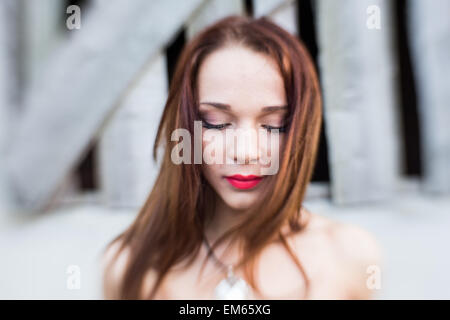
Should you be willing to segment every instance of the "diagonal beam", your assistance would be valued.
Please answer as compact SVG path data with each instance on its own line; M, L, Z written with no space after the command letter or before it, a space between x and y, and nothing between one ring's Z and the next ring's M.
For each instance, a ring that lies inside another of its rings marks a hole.
M191 0L179 1L173 0L159 1L137 0L131 4L126 1L97 1L86 16L82 16L81 29L72 31L70 40L54 53L50 63L46 65L44 77L33 82L27 95L24 111L8 160L10 182L20 206L40 210L45 208L66 176L77 162L90 143L99 133L122 95L143 67L175 34L182 25L201 4L203 0Z

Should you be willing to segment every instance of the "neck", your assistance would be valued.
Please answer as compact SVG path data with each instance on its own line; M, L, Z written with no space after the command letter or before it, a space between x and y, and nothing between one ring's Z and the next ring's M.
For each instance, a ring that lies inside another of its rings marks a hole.
M228 206L220 197L216 195L216 205L214 209L214 213L212 219L206 224L205 231L205 236L209 244L212 246L215 241L219 239L222 235L235 226L243 220L243 211L234 209ZM224 252L232 248L236 249L236 243L231 243L228 238L219 244L220 245L213 249L217 257L222 257L227 260L226 262L233 262L236 260L234 258L229 256L227 251L225 254ZM233 256L236 254L232 254Z

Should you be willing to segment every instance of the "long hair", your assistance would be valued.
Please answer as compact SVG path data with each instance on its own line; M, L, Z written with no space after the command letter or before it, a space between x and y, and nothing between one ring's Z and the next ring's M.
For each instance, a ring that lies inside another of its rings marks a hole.
M212 250L227 238L242 240L243 258L236 267L243 266L246 278L253 289L259 292L259 287L254 278L254 265L263 248L273 240L280 241L298 267L306 282L306 293L309 287L309 280L300 262L287 243L286 238L279 230L287 222L290 228L289 234L297 233L306 227L300 223L301 208L306 189L311 177L315 162L322 117L321 95L316 72L310 56L301 41L265 17L257 19L245 16L229 16L218 21L198 34L185 46L177 63L167 99L154 144L153 155L156 162L158 155L158 150L163 147L160 171L149 195L132 224L109 243L107 248L120 239L120 249L116 254L116 258L126 247L129 254L119 290L119 299L130 299L153 298L171 267L182 261L193 262L202 245L205 223L213 216L212 203L214 192L205 179L199 164L174 164L171 160L171 151L177 142L171 141L171 133L177 128L186 128L193 136L195 120L199 120L198 106L197 75L200 65L207 55L230 44L239 44L255 52L265 54L276 61L285 86L288 108L286 138L281 151L278 174L269 177L269 183L263 191L264 204L259 202L246 211L245 220L227 231L212 246ZM142 289L145 276L149 270L156 272L157 276L149 296L142 296ZM107 271L106 267L103 281L107 281Z

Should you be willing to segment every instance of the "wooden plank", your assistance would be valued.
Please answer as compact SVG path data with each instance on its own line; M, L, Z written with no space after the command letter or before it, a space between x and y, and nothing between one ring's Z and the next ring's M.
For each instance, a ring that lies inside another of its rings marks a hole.
M21 15L19 2L12 0L0 1L0 216L10 208L13 202L8 183L8 174L6 157L9 153L9 149L11 144L10 138L13 131L19 109L19 101L21 82L19 67L19 57L18 52L21 40L19 23Z
M286 3L291 2L293 1L291 0L259 0L257 1L253 1L253 13L254 17L258 18L262 16L268 16L272 14L280 8L286 5Z
M169 42L183 23L203 1L196 0L181 1L171 0L160 2L141 0L135 0L132 5L124 1L95 1L89 13L83 17L82 28L73 32L71 39L55 52L51 62L46 67L46 77L32 83L30 90L25 100L26 108L20 123L13 147L8 158L12 182L20 205L42 211L57 190L59 185L77 162L91 141L99 135L106 121L120 104L117 103L130 84L146 63L159 52L160 48Z
M396 188L400 170L399 165L399 138L396 108L395 75L395 65L391 43L392 27L389 23L390 2L386 0L371 1L363 0L350 0L343 2L331 0L321 0L317 2L318 8L317 17L318 21L319 63L321 72L327 137L329 148L332 196L335 203L344 204L386 199L392 196ZM367 27L367 8L372 5L378 5L381 13L381 29L372 29Z
M168 86L166 59L164 54L160 53L146 68L143 75L121 103L120 108L109 123L100 140L99 151L99 174L102 198L108 205L116 207L138 207L142 205L149 193L156 177L159 167L152 159L153 144L167 96Z
M59 44L61 40L70 35L67 31L65 23L63 23L66 11L65 2L58 0L37 0L35 1L22 1L21 5L22 17L20 20L21 26L20 35L21 33L22 51L21 67L23 71L23 80L25 87L30 83L45 76L46 71L46 67L52 54ZM74 197L78 190L78 180L75 174L66 177L64 183L60 188L60 193L62 197Z
M201 7L196 12L187 23L187 38L190 39L201 30L207 26L215 22L220 19L225 17L229 15L240 15L244 14L244 8L242 0L229 0L225 1L221 0L209 0Z
M450 8L450 2L445 0L430 1L426 2L414 0L410 2L409 21L409 35L412 51L412 57L417 87L419 119L421 124L424 183L425 189L433 193L450 194L450 109L449 105L450 97L449 77L450 71L450 22L449 18Z
M292 34L298 36L298 28L297 5L297 1L286 1L282 6L270 13L269 18L274 22Z
M56 0L36 0L32 1L22 1L22 9L23 19L21 20L22 28L21 32L23 39L23 66L25 81L28 82L33 78L42 76L46 71L44 61L48 59L56 46L63 36L66 28L65 24L61 23L65 14L66 10L64 6L64 1Z

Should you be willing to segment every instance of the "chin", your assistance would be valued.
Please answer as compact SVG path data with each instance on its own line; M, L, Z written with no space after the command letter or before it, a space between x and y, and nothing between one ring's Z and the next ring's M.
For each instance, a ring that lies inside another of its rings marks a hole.
M253 205L255 204L257 197L244 192L244 193L227 197L222 197L222 200L231 208L235 210L245 210L249 208Z

